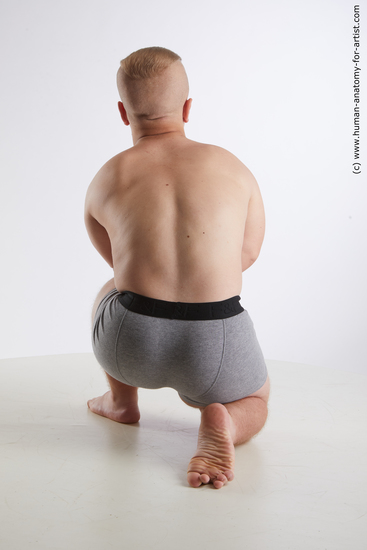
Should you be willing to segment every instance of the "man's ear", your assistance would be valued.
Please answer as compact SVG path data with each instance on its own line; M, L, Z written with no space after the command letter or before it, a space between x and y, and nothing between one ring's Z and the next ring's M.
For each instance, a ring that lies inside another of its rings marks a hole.
M122 102L120 100L118 103L118 109L120 113L121 118L125 125L130 125L130 123L128 119L126 111Z
M187 99L183 107L183 120L185 123L189 122L189 115L192 103L192 98L188 99Z

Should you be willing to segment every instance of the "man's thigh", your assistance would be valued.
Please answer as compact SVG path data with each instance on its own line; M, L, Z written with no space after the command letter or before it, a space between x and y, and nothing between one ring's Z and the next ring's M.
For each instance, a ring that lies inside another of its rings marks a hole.
M268 402L270 390L270 381L269 376L268 376L265 383L264 384L261 388L252 394L247 397L258 397L265 401L267 404Z

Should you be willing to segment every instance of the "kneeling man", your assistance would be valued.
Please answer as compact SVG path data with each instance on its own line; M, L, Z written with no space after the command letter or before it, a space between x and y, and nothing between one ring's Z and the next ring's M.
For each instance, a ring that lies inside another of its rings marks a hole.
M257 182L249 170L233 155L222 148L189 140L185 137L184 124L188 122L192 99L188 99L188 79L180 57L166 48L153 47L137 50L122 61L116 77L121 101L118 106L122 121L131 127L133 147L115 156L102 167L88 188L85 205L85 223L92 243L114 271L114 278L106 283L97 296L92 313L92 339L95 356L105 371L111 388L105 395L87 401L91 411L121 423L134 423L139 421L138 388L173 387L185 403L202 410L197 449L188 466L188 482L193 488L210 482L218 489L234 478L234 446L246 442L261 430L266 421L270 379L251 319L240 303L243 273L258 257L264 236L265 221L263 203Z

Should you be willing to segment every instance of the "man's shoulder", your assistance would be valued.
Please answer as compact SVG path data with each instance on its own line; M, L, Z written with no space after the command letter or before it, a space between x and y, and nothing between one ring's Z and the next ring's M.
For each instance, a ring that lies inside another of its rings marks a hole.
M131 147L115 155L111 158L102 166L97 174L107 174L118 169L132 157L135 153L135 148Z
M133 147L117 154L104 163L98 171L91 182L88 189L91 193L92 190L96 190L101 187L105 187L115 182L117 172L122 170L124 166L129 160Z
M205 153L214 157L223 158L227 159L231 161L243 164L233 153L226 149L220 146L212 144L197 142L190 142L195 145Z
M209 154L215 155L217 154L228 155L232 155L229 151L217 145L201 142L196 141L187 139L186 141L189 146L198 150L200 150Z
M203 157L205 157L214 165L227 166L231 170L244 177L251 177L252 175L246 165L234 154L228 150L220 146L211 144L199 143L202 149Z

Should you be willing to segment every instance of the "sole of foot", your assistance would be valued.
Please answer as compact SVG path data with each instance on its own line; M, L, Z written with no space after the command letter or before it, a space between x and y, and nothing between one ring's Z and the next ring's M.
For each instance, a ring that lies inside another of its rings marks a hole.
M217 490L221 488L234 478L234 471L235 452L232 435L233 429L232 419L224 405L217 403L206 406L202 413L201 424L199 430L197 451L195 455L191 460L189 464L187 479L189 484L193 487L198 487L204 484L212 483Z

